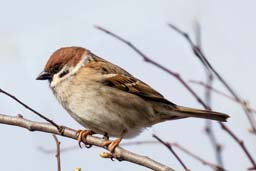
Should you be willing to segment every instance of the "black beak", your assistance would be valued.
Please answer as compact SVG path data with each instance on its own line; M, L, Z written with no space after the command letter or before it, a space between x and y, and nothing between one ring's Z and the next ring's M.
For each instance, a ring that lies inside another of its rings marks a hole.
M43 71L43 73L42 71L36 79L37 80L51 80L52 79L52 75L50 73Z

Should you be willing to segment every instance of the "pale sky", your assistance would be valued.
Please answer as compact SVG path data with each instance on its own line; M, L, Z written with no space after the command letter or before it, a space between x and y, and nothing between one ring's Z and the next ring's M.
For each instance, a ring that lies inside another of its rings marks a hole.
M46 82L36 81L35 77L40 73L52 52L63 46L81 46L89 49L96 54L121 66L137 77L151 85L168 99L180 105L202 108L179 82L164 72L153 66L144 62L137 54L125 45L105 34L97 30L92 26L97 25L103 26L131 41L146 54L163 65L181 74L186 79L205 80L205 73L200 63L193 55L190 48L185 40L175 32L167 27L167 23L172 23L193 34L193 24L195 20L199 20L202 27L202 41L204 50L209 60L238 93L254 106L256 99L254 91L256 84L254 77L255 70L256 40L255 6L256 2L252 0L223 1L219 0L160 0L156 1L148 0L137 0L124 1L112 0L104 1L96 0L92 1L84 0L70 1L66 0L44 1L25 0L21 1L15 0L5 1L1 0L0 11L0 66L1 88L12 93L21 99L27 104L59 123L77 129L83 129L62 108L55 99ZM32 133L20 128L0 125L1 142L0 151L0 170L16 171L21 170L35 170L39 171L56 170L56 162L54 154L44 154L37 148L55 149L55 144L51 135L36 132ZM155 133L165 140L177 142L210 161L215 162L212 146L204 132L204 120L196 119L185 119L183 120L161 123L145 130L141 135L128 141L136 141L153 140L150 134ZM78 149L61 154L62 165L63 171L71 171L77 167L81 167L82 171L103 170L119 171L124 170L142 171L148 169L126 162L113 162L99 157L99 153L105 150L94 147L90 149ZM229 113L231 117L227 123L246 143L251 153L256 151L255 138L248 133L249 124L240 106L215 94L213 100L213 110ZM225 168L231 171L241 171L251 166L248 160L234 141L214 123L216 134L224 149L224 158ZM183 170L177 160L162 145L142 145L125 147L134 152L151 157L177 170ZM0 95L0 113L15 115L20 113L26 118L38 121L42 120L5 96ZM191 170L206 171L212 170L177 150L180 156ZM60 137L61 147L76 145L75 141ZM193 86L198 93L203 97L203 89ZM220 83L215 82L214 87L224 90Z

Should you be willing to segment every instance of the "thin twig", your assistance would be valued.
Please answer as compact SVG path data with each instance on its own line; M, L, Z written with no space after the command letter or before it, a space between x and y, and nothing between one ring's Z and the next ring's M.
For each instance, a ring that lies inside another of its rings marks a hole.
M202 37L201 26L197 19L195 19L193 23L194 23L194 29L196 40L197 41L195 41L197 46L202 49Z
M208 166L217 171L225 171L225 169L221 166L217 165L207 161L199 156L197 155L196 155L187 149L183 147L177 143L172 143L173 146L179 149L195 159L199 161L203 164Z
M205 131L213 147L215 154L216 159L219 166L224 167L223 157L222 153L222 149L220 144L218 141L214 131L212 127L212 122L214 122L210 120L206 120L205 123ZM196 45L202 52L202 39L201 41L202 35L201 30L201 26L198 21L199 20L195 20L194 25L195 23L195 31L196 41ZM207 65L205 64L203 60L202 60L203 61L202 63L205 70L206 76L206 81L208 85L212 85L214 80L214 77L211 71ZM206 88L205 91L205 101L208 106L211 107L212 94L210 90Z
M210 90L211 91L234 102L239 103L239 104L245 106L243 107L248 109L247 110L252 112L255 113L256 113L256 109L252 108L248 102L246 101L240 102L242 101L237 101L234 97L229 95L225 93L224 92L212 87L212 86L201 81L191 80L189 82L194 84L199 85Z
M214 149L215 154L218 165L219 165L223 168L224 167L223 160L222 151L222 147L220 143L219 143L215 134L213 130L212 125L213 124L211 120L206 120L205 131L207 134ZM205 95L206 97L206 101L209 106L210 106L211 96L209 91L206 91ZM209 78L208 78L209 80L211 79Z
M247 169L251 171L252 170L256 170L256 167L251 167Z
M233 132L224 124L221 124L222 129L229 133L229 134L240 146L243 150L250 162L252 163L253 167L256 167L256 165L255 161L250 153L242 140Z
M214 149L216 158L218 165L221 165L219 166L224 167L223 164L222 149L222 148L221 144L217 141L215 133L213 132L212 125L212 121L208 121L208 119L206 122L205 131L209 137L211 143Z
M52 134L53 137L55 141L56 145L56 156L55 154L57 161L57 171L61 171L61 166L60 151L60 142L55 134Z
M76 145L72 145L72 146L63 147L60 149L61 153L70 152L68 151L79 150L80 148L80 147ZM38 146L38 148L37 146L38 150L46 154L51 154L56 153L56 149L46 149L46 148L42 146Z
M252 131L254 130L249 130L250 133L256 135L256 132Z
M219 166L224 167L223 160L222 151L222 147L220 143L219 143L215 134L213 130L212 125L213 124L211 120L206 120L205 131L207 134L214 149L216 158L218 165L221 165ZM205 96L206 102L210 107L211 105L211 95L210 91L206 90L205 92ZM210 85L211 83L212 85L212 80L211 75L208 75L208 79L207 79Z
M168 24L170 28L171 28L185 38L190 45L192 50L197 58L199 59L201 63L213 73L224 86L233 96L236 100L241 102L241 103L245 100L242 100L239 96L231 87L226 81L216 70L208 60L204 53L203 53L202 49L195 44L194 44L189 35L189 34L172 24ZM256 121L254 117L251 112L244 107L244 105L241 105L253 130L256 132Z
M217 171L222 170L224 170L223 171L227 169L225 169L218 165L210 162L204 159L193 153L184 147L177 143L171 143L168 141L166 141L174 147L177 148L185 153L191 157L205 165L210 167ZM157 145L161 144L157 141L153 140L150 140L146 141L140 141L126 142L122 143L122 146L141 145ZM68 146L70 147L65 147L61 149L61 153L66 152L74 150L78 150L80 148L77 146ZM56 152L56 150L54 149L46 149L42 147L38 147L40 148L38 149L44 153L48 154L52 154Z
M50 124L41 122L37 122L25 119L20 115L16 117L7 115L0 114L0 123L10 125L16 126L28 129L30 131L37 131L58 135L77 140L77 131L73 129L66 127L65 126L61 135L57 128L56 127ZM156 171L174 171L173 169L160 163L153 160L146 156L142 156L126 150L125 149L121 147L117 147L112 156L120 161L128 161L132 163L140 165ZM104 144L106 143L106 140L96 137L87 135L86 139L83 139L83 142L88 144L93 145L107 149Z
M14 100L20 104L24 107L37 115L48 122L55 126L60 132L62 131L62 127L60 126L50 119L41 114L32 108L27 105L16 97L15 96L0 88L0 93L2 93L6 95Z
M152 136L158 141L166 147L167 147L168 150L172 153L182 166L183 167L185 171L190 171L190 168L189 170L185 164L173 149L171 144L167 142L165 142L156 135L154 133Z
M204 159L193 153L184 147L177 143L171 143L167 141L167 143L176 148L177 148L193 158L198 161L205 165L206 165L217 171L224 171L227 170L223 168L223 167L216 164L210 162ZM129 142L121 144L124 146L129 145L137 145L154 144L159 144L159 142L155 141L135 141L133 142ZM52 150L51 152L53 152Z
M202 63L204 65L211 70L214 74L227 89L234 97L237 101L243 102L245 100L241 100L240 98L232 88L228 84L219 73L215 70L206 57L199 47L193 43L193 42L188 34L175 26L171 24L168 25L181 35L187 40L191 47L195 55ZM228 132L231 137L238 143L243 150L246 155L254 167L256 167L256 163L252 156L249 152L247 148L245 146L243 141L239 139L237 135L228 128L225 124L221 123L220 124L221 128L227 132ZM242 105L242 106L250 124L252 128L253 132L256 132L256 122L254 117L250 111Z
M131 43L123 38L109 31L102 27L98 26L96 26L96 28L117 39L125 44L139 54L144 60L145 61L159 68L168 73L179 81L192 95L205 109L210 110L212 109L197 95L197 94L182 78L177 72L174 72L171 70L158 63L147 56L143 53ZM229 128L223 123L219 122L220 125L222 129L226 131L240 146L243 151L244 152L251 163L252 165L256 167L256 164L252 156L249 152L247 148L237 136L232 132L230 128Z

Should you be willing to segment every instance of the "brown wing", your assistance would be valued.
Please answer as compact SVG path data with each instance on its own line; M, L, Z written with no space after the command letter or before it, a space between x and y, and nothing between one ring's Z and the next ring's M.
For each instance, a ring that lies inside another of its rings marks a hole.
M99 71L103 74L107 75L111 75L115 74L114 76L110 77L106 77L106 79L102 81L105 85L130 93L137 95L143 98L148 100L170 104L175 105L169 101L163 97L163 96L148 85L145 83L135 78L129 73L123 69L118 66L111 63L93 54L91 54L91 58L89 62L86 66L94 69Z
M92 68L102 73L103 74L119 74L129 76L133 76L126 71L118 66L107 61L97 56L90 52L90 58L88 60L88 64L87 62L86 67Z
M145 83L133 77L128 76L124 75L116 75L105 80L104 83L109 86L116 88L123 91L137 95L145 99L155 101L170 104L174 104L164 98L163 96L148 85Z

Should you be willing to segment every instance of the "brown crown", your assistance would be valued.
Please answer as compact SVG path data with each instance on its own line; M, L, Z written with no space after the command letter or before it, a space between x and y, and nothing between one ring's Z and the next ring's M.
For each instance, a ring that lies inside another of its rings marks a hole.
M81 47L63 47L65 48L61 48L54 52L50 57L44 69L44 71L49 72L55 65L59 65L60 68L67 64L69 66L75 66L81 59L81 58L85 52L89 52L87 50Z

